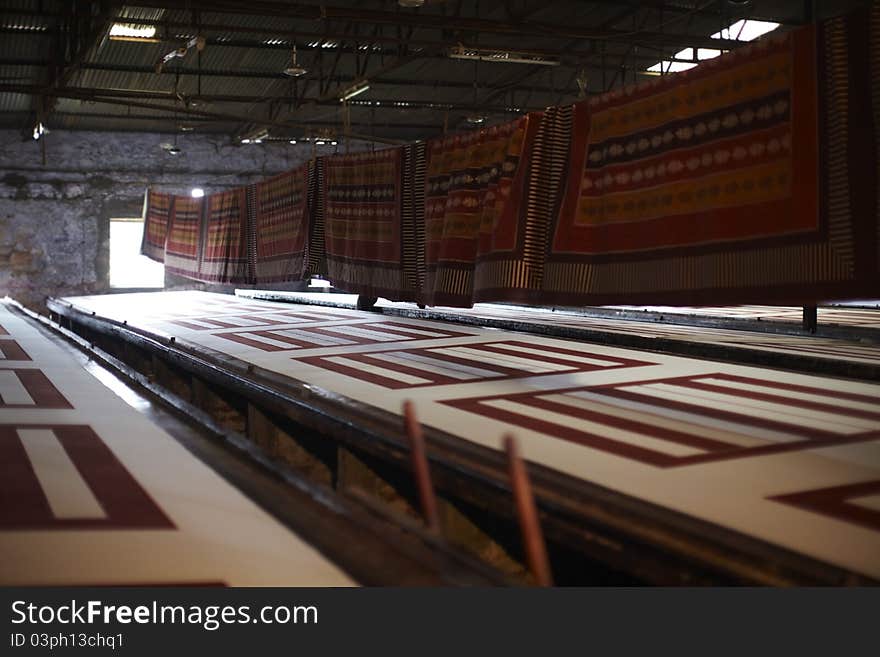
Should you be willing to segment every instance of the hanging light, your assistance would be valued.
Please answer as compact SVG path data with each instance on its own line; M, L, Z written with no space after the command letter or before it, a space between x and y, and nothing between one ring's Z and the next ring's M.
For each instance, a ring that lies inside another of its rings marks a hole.
M398 4L403 7L412 8L420 7L425 4L425 0L398 0Z
M478 70L479 60L474 60L473 96L473 105L474 111L469 114L465 117L465 121L472 125L482 124L487 118L479 111L478 94Z
M297 63L297 51L295 43L292 48L290 60L288 66L283 71L284 74L291 77L299 77L305 75L309 70Z
M578 74L576 78L576 83L578 87L579 91L579 98L586 98L587 96L588 77L585 69L581 69Z

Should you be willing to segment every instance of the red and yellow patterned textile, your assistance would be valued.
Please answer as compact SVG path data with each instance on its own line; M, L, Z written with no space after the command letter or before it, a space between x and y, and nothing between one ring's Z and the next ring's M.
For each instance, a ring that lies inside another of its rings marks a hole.
M498 293L489 295L499 299L514 295L519 287L518 264L522 261L526 234L525 213L519 212L525 168L519 166L522 153L528 149L541 115L533 115L500 126L430 141L427 146L427 169L425 183L425 253L426 277L422 298L428 304L466 306L472 305L477 290L483 286L495 289Z
M175 195L172 200L165 254L165 268L167 272L198 280L200 279L200 269L199 264L203 239L202 233L203 223L203 204L204 198L193 198Z
M604 95L574 106L569 172L543 275L540 303L678 303L806 302L878 292L877 253L861 241L877 246L877 98L872 106L869 67L876 67L878 40L875 4L873 23L866 12L766 38L688 71Z
M322 200L328 275L334 285L352 292L398 300L413 300L417 290L411 289L404 273L402 241L403 163L404 148L392 148L385 150L324 158Z
M335 285L350 292L432 304L468 306L477 301L513 301L538 304L665 304L812 303L822 300L875 297L880 291L880 0L851 14L763 39L686 71L480 131L382 151L318 158L299 170L209 200L207 227L202 225L202 201L181 197L169 201L168 240L162 240L163 195L148 195L146 214L155 216L141 248L156 258L163 242L168 271L203 280L279 282L298 279L307 271L328 274Z
M240 187L232 190L211 194L205 198L205 241L202 250L199 271L199 279L203 281L225 283L249 283L252 279L249 266L247 201L246 188Z
M141 248L142 254L158 262L164 262L165 256L165 244L168 226L172 199L171 195L146 189L143 213L144 223L144 230Z
M269 283L302 280L305 271L309 231L308 192L309 166L305 165L256 184L253 190L253 236L255 243L255 275L257 283Z

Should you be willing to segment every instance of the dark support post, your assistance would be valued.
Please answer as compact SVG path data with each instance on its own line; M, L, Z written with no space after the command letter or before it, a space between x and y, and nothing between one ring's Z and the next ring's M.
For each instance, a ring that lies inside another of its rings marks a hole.
M536 506L527 472L516 442L511 434L504 436L503 444L509 460L509 472L523 543L529 568L539 586L549 587L553 585L551 572L545 544L538 519Z
M357 299L356 308L359 310L373 310L378 298L364 295L360 294Z
M406 432L410 445L411 463L419 495L422 513L427 527L432 531L438 532L440 527L437 503L431 479L429 465L427 460L423 432L415 414L414 405L409 399L403 402L403 412Z
M803 306L803 330L811 333L815 333L817 329L817 305L812 305L810 306Z

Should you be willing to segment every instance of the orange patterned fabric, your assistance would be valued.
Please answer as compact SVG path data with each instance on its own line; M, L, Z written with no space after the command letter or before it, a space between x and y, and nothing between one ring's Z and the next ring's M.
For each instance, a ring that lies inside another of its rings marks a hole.
M876 198L877 154L871 138L877 131L877 106L870 100L869 75L853 76L854 68L868 68L869 43L878 43L866 12L766 38L688 71L594 98L574 106L568 178L560 192L560 208L550 239L540 290L532 300L558 304L653 303L682 304L760 302L810 303L818 300L876 293L878 282L876 253L853 259L859 232L871 243L877 244ZM861 212L844 206L864 196ZM857 167L862 178L856 181L842 173ZM841 109L860 107L843 115Z
M524 145L531 138L540 116L534 115L505 124L474 132L433 140L427 144L427 168L425 184L425 253L426 279L422 297L426 303L448 305L471 305L475 294L478 262L520 257L524 232L517 211L519 207L521 180L517 186L517 174ZM516 283L508 278L500 282L499 287L514 288Z
M328 276L336 286L346 290L372 296L381 296L397 300L413 300L416 291L405 267L403 239L406 231L404 227L404 186L413 184L412 180L404 181L405 159L412 156L411 148L400 148L323 158L322 182L319 201L321 205Z

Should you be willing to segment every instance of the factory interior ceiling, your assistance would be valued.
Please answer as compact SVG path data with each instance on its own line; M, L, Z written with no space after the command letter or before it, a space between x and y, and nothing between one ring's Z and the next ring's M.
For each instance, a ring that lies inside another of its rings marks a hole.
M225 586L876 586L880 581L880 0L339 0L163 1L3 0L0 4L0 559L0 585L199 586L216 595Z
M9 0L0 9L0 127L18 129L26 139L34 129L215 133L239 139L359 138L394 144L508 121L520 114L559 105L692 66L698 61L744 45L757 21L777 23L782 31L846 9L846 3L762 0L669 1L497 0L357 0L218 2L162 2L128 3L37 0Z

